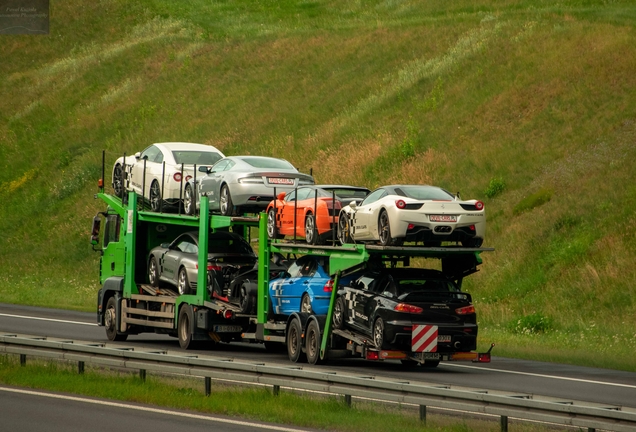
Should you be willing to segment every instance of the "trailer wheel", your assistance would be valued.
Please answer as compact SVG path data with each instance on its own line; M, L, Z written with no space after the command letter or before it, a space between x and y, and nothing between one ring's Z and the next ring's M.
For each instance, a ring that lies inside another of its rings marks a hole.
M300 323L298 319L294 318L291 322L288 329L286 337L286 341L288 356L291 362L306 362L306 356L302 349L302 331Z
M306 340L306 350L305 348L308 363L315 365L320 364L324 364L326 361L320 358L321 340L321 335L320 330L318 324L314 319L309 324L306 333L305 342Z
M104 317L106 333L107 336L110 341L124 341L128 338L126 334L118 334L117 330L118 324L116 317L116 305L117 301L114 296L108 300Z
M333 311L333 317L332 322L333 320L334 329L340 329L344 328L344 323L346 319L345 316L345 309L344 298L341 296L336 299Z

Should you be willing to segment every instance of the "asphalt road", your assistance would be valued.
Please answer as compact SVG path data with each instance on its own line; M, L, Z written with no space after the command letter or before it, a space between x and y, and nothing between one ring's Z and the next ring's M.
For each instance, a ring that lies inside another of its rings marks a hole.
M235 432L302 432L311 430L286 426L247 421L234 418L170 410L130 403L121 403L90 398L11 388L0 386L0 430L5 431L34 432L84 432L88 430L92 432L111 432L117 430L129 430L137 432L208 432L212 431Z
M427 383L450 385L454 388L467 387L548 396L565 400L586 401L614 406L636 407L636 373L503 358L493 356L491 363L443 362L436 369L407 368L394 361L376 362L353 359L334 361L322 366L303 365L305 367L382 377L396 378ZM108 342L104 328L96 325L95 314L12 305L0 304L0 334L15 333L100 342ZM260 344L219 344L214 349L190 352L202 355L291 365L285 353L267 353ZM181 350L176 339L165 335L144 334L129 337L125 344L164 350Z

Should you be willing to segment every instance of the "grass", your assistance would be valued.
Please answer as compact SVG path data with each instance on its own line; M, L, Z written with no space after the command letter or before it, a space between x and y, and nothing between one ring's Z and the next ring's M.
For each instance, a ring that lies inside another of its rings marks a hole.
M431 183L485 202L488 219L486 244L496 251L484 254L480 272L464 281L464 288L473 294L478 312L481 344L497 343L495 354L635 370L632 354L636 339L636 217L635 165L636 149L636 6L627 0L545 1L514 0L441 2L363 0L356 2L313 1L147 2L132 5L121 0L82 5L73 0L52 3L50 36L10 36L0 47L0 97L0 301L93 312L98 285L98 255L89 251L90 219L104 208L93 197L100 171L102 149L106 151L107 185L111 162L155 142L178 140L212 144L228 154L261 154L287 158L304 172L311 169L319 182L357 184L371 188L390 183Z
M343 398L335 396L319 396L308 394L296 394L282 389L278 396L273 396L270 387L243 387L213 381L210 397L205 397L203 379L147 375L145 381L131 373L98 368L86 367L84 374L78 374L72 364L29 359L25 366L21 366L16 356L2 355L0 359L0 383L9 386L69 393L104 399L126 401L136 404L160 406L179 411L187 410L208 414L214 414L250 420L283 424L315 429L346 432L421 431L497 431L500 427L497 420L482 420L468 416L450 415L429 412L425 427L419 419L419 411L414 407L398 404L393 405L361 401L354 401L352 407L347 406ZM520 423L519 430L530 431L546 431L547 427L536 425Z

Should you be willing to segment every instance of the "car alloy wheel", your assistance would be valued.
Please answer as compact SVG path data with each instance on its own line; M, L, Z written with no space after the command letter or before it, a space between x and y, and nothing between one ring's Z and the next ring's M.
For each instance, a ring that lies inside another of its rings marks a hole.
M115 195L122 198L124 193L123 176L123 171L122 166L118 164L115 166L113 176L113 187Z
M227 216L232 216L233 212L233 205L231 195L229 189L227 185L223 185L221 189L220 198L220 211L222 215Z
M377 349L382 349L384 344L384 324L382 318L378 317L374 323L373 332L373 339Z
M317 239L318 235L315 222L315 217L311 214L307 214L305 221L305 238L307 243L313 245L318 244Z
M339 242L343 245L347 243L351 243L353 241L350 235L349 216L345 213L341 213L339 217L338 224L338 238Z
M151 210L154 212L159 212L161 208L161 202L162 198L161 195L161 191L158 183L156 180L152 182L149 193Z
M191 185L187 184L184 191L184 196L183 200L184 212L187 215L194 215L195 211L195 206L193 193Z

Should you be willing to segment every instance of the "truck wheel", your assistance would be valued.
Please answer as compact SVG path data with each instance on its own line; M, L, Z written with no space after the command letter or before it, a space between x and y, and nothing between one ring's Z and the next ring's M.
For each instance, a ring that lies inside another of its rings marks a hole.
M192 339L192 333L193 315L191 307L186 304L181 307L179 312L178 323L178 330L177 328L179 343L181 348L186 350L195 346Z
M150 258L148 266L148 277L150 285L154 287L159 287L159 266L156 258L154 256Z
M104 319L105 323L106 335L110 341L124 341L128 338L126 334L117 334L118 323L116 317L116 305L117 301L115 297L110 297L107 303Z
M300 323L298 319L294 318L291 322L288 329L286 337L286 341L288 356L291 362L306 362L306 355L302 351L302 331Z
M305 348L308 363L315 365L325 363L325 360L320 358L321 340L321 335L320 330L318 324L314 319L309 324L306 333L305 342L306 340L306 350Z
M336 299L333 311L333 321L334 329L340 329L344 328L344 324L346 319L345 314L346 313L345 308L344 298L341 296Z

